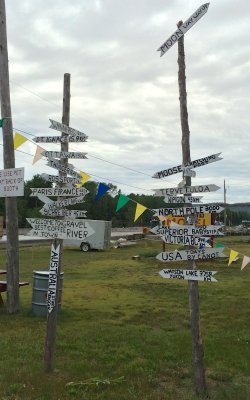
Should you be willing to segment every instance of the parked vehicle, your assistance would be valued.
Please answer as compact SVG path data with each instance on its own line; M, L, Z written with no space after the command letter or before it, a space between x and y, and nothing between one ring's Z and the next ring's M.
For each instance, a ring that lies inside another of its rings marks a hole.
M95 232L94 234L88 237L83 241L76 239L68 239L64 240L64 246L78 246L82 252L86 252L93 249L104 250L108 248L110 243L111 233L111 229L112 225L111 221L95 220L85 219L86 222L92 227Z

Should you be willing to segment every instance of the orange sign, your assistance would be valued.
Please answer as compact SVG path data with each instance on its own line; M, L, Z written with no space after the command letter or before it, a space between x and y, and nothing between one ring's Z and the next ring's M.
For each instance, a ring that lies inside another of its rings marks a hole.
M172 215L168 215L166 216L158 218L162 221L165 221L165 225L170 225L171 222L173 222L177 224L184 225L185 223L185 218L184 216L180 216L174 217ZM204 214L198 214L198 221L196 225L201 226L211 225L211 213L206 213Z

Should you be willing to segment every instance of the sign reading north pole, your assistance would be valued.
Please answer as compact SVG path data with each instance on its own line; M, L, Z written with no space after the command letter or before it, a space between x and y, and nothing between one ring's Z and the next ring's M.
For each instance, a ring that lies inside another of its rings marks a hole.
M182 172L186 170L190 170L191 168L195 168L209 164L224 159L220 157L221 152L212 155L195 160L190 162L190 164L186 166L180 165L170 168L157 172L151 177L159 179Z
M47 301L47 305L48 313L49 313L54 309L56 301L56 292L57 284L58 268L59 264L60 248L60 244L56 247L52 244L51 248L51 252L50 265L48 282Z
M223 212L224 208L218 205L203 205L199 206L195 206L176 208L166 208L154 209L155 213L155 215L160 216L165 216L170 214L174 216L180 216L193 214L198 213L218 213Z
M21 168L12 168L8 169L0 170L0 197L17 197L24 196L24 169L23 167Z
M159 272L159 274L164 278L171 279L190 280L194 280L208 282L217 282L217 281L213 276L218 272L216 271L195 270L191 270L171 269L164 269Z
M206 3L201 6L193 13L191 17L186 20L166 41L157 49L157 51L161 51L161 55L160 56L164 55L186 32L207 12L210 3Z

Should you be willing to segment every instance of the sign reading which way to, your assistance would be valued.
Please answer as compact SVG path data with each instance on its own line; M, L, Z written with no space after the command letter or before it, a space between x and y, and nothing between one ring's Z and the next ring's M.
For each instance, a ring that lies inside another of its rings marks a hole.
M220 189L221 188L216 185L212 184L208 185L203 185L191 186L174 188L158 189L153 189L155 193L156 196L176 195L187 195L195 193L199 193L199 194L203 193L207 193L216 191Z
M157 49L157 51L161 51L161 56L165 54L190 28L207 12L210 3L206 3L201 6L193 13L191 17L186 20L166 41Z
M195 270L191 270L171 269L164 269L158 273L164 278L171 279L192 280L194 280L208 282L217 282L217 281L213 276L218 272L216 271Z
M221 153L222 152L205 157L192 161L191 162L188 166L179 165L175 167L166 169L155 173L152 177L158 179L182 172L186 169L195 168L209 164L224 159L221 157L219 157Z

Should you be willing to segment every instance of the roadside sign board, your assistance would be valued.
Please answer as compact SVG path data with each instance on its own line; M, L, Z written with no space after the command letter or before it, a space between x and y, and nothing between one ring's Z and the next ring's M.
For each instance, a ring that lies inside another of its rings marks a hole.
M90 192L84 187L78 188L73 187L69 188L62 187L62 188L57 187L59 188L31 188L31 192L30 196L32 197L40 195L51 196L57 196L55 197L62 196L84 196Z
M59 263L60 253L60 246L59 244L56 248L52 243L51 250L50 265L48 283L47 299L47 303L48 313L49 313L54 309L56 301L56 296L57 280Z
M157 255L156 258L161 261L166 262L178 261L191 260L209 260L214 259L220 257L224 257L223 250L225 248L207 248L205 249L192 249L182 250L178 251L178 250L167 252L162 252Z
M68 166L65 166L58 161L60 160L56 160L48 159L47 163L46 165L52 168L54 168L60 171L70 175L79 179L82 179L81 175Z
M87 140L86 137L78 136L67 136L63 137L59 136L44 136L38 137L39 136L35 137L32 140L37 143L59 143L78 142L84 142Z
M41 153L44 157L51 158L62 158L69 159L67 158L76 159L84 159L88 158L86 156L87 153L80 152L76 152L58 151L44 151Z
M195 168L212 163L224 159L220 157L219 157L221 153L222 152L205 157L192 161L191 162L188 166L179 165L174 167L163 170L155 173L152 177L158 179L182 172L186 169Z
M164 198L164 202L166 203L175 204L182 203L180 204L191 203L198 203L202 202L200 200L203 196L167 196Z
M198 213L218 213L223 212L224 208L218 205L202 205L198 206L194 206L177 208L166 208L154 209L155 213L155 215L160 216L165 216L170 214L174 216L180 216L193 214Z
M224 226L219 226L211 225L205 226L183 225L172 224L169 226L162 227L158 226L153 227L150 231L155 234L168 235L183 235L204 236L223 235L223 233L219 230Z
M156 50L161 52L160 56L163 56L188 30L207 12L210 3L206 3L201 6L193 13L191 17L186 20L166 41Z
M60 200L56 201L52 201L48 202L43 206L42 210L55 210L58 208L62 208L67 206L72 205L78 204L83 202L85 196L79 196L81 197L76 197ZM45 195L40 195L43 196ZM43 202L42 198L41 199Z
M63 219L59 220L53 219L27 218L27 222L28 221L32 227L32 229L29 233L29 235L34 236L55 239L53 238L66 239L76 239L83 240L95 233L94 229L90 225L87 221L83 220L71 219Z
M51 123L50 127L48 127L57 131L62 132L71 136L76 136L85 138L87 141L88 136L84 133L68 126L59 122L49 119Z
M24 168L22 167L20 168L13 168L0 170L0 197L17 197L24 196Z
M193 246L204 246L209 244L210 238L208 237L204 237L185 235L173 235L169 233L167 233L163 236L161 236L161 238L165 243L172 244L182 245Z
M87 211L81 210L75 210L61 209L49 210L45 209L41 209L40 211L42 215L50 217L59 217L78 218L85 218L88 216L86 215Z
M216 271L195 270L170 269L164 269L158 273L164 278L170 279L191 280L209 282L217 282L217 281L213 276L218 272Z
M165 216L160 217L158 218L162 221L164 221L165 225L169 226L170 224L175 223L179 225L183 225L186 223L185 218L184 216L174 216L170 214ZM200 213L202 214L197 214L196 217L197 221L195 225L201 226L205 226L210 225L212 221L211 216L213 214L209 213L204 213L206 214Z
M200 194L207 193L216 191L220 189L221 188L214 184L209 184L211 185L203 185L191 186L176 188L157 189L153 189L155 192L155 196L160 196L173 195L171 196L180 195Z
M80 178L75 178L63 176L62 177L57 175L52 175L43 173L42 175L41 173L41 177L45 180L49 182L55 183L59 183L72 184L70 185L81 183L82 181L82 176L80 180Z

